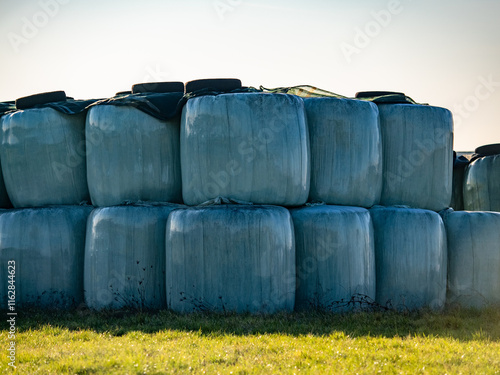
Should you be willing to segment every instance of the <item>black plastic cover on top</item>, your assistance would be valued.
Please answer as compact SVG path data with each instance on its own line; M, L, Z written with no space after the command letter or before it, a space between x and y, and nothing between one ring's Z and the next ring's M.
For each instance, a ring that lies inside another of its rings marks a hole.
M237 79L225 78L220 78L218 79L202 79L190 81L186 83L185 88L186 93L196 92L202 90L206 90L220 92L230 92L242 88L241 80Z
M16 109L15 102L13 101L10 101L6 102L0 102L0 117L9 112L17 110Z
M116 96L112 98L100 100L90 105L104 105L127 106L134 107L160 120L165 121L174 118L180 114L185 103L184 94L180 92L174 92L170 93L144 93L132 94L124 96Z
M134 84L131 90L133 94L142 93L162 93L177 92L184 93L184 83L177 81L172 81L170 82L155 82Z
M500 143L496 143L498 144L492 144L481 146L475 149L475 152L472 157L470 161L472 163L473 161L483 157L498 155L500 155Z
M356 99L371 101L377 104L418 104L414 100L407 96L403 93L398 92L382 91L366 91L362 92L357 92L355 96Z
M74 114L78 114L84 112L89 106L97 101L97 99L85 100L75 100L71 97L67 97L64 91L55 91L53 92L49 92L32 95L16 99L14 108L10 107L12 111L19 110L26 110L38 108L51 108L65 114L73 115Z
M41 105L53 102L57 102L66 101L67 99L66 95L64 91L55 91L49 92L41 93L19 98L15 100L16 108L20 110L29 109Z
M454 150L453 153L453 168L456 169L462 169L466 167L471 162L466 157L462 155L458 156L456 152Z

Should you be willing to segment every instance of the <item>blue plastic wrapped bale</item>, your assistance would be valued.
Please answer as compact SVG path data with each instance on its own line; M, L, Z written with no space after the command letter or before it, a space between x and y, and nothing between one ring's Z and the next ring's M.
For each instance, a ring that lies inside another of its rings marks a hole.
M492 155L479 158L475 160L466 168L464 178L463 196L464 202L464 209L470 211L500 211L500 155Z
M166 282L167 304L169 308L177 312L203 311L248 313L270 313L293 310L295 298L295 248L292 222L288 210L282 207L266 206L223 205L175 210L168 219L166 235Z
M7 308L9 280L8 276L11 269L15 274L15 307L35 307L47 309L68 309L77 306L83 302L83 284L85 233L87 218L92 208L88 206L59 206L43 208L4 210L0 214L0 277L0 305L3 309ZM14 264L14 268L7 267Z
M3 140L0 152L4 181L9 196L14 207L36 207L48 205L67 205L78 204L89 199L86 170L85 117L85 112L69 115L48 107L43 107L16 111L2 117L2 126Z
M378 206L370 210L373 222L375 242L376 284L376 300L379 304L401 310L413 310L426 307L437 310L443 309L446 299L447 255L447 241L443 221L437 213L427 210Z
M449 207L452 195L453 141L453 122L451 112L446 109L424 105L404 104L379 104L380 122L382 136L383 154L383 186L380 204L385 206L398 205L406 205L412 207L439 211Z
M309 143L304 105L302 99L292 95L259 93L234 93L228 94L200 96L188 100L183 110L181 124L181 153L182 187L184 203L192 206L220 196L261 204L271 204L289 206L299 206L306 202L309 194L310 178L310 162Z
M107 104L93 106L89 111L86 123L86 134L89 150L87 154L88 183L92 203L96 206L106 206L117 205L127 201L151 201L179 203L182 199L181 188L180 149L180 115L164 121L129 105L113 105Z
M168 216L171 212L181 206L172 204L136 204L138 205L96 208L89 217L86 239L84 284L85 290L85 300L88 306L93 309L118 309L122 308L145 309L160 309L165 307L165 227Z
M448 237L448 289L447 302L452 305L457 304L463 307L474 307L479 308L491 305L500 305L500 213L492 212L447 212L443 215Z
M328 205L291 209L295 232L297 285L295 309L299 310L318 309L339 312L352 311L368 307L375 299L375 247L371 218L368 210L356 207L329 206Z
M307 115L311 153L311 175L310 200L317 201L322 201L328 204L369 207L379 203L382 187L382 147L378 111L376 104L366 101L332 98L305 98L304 102Z

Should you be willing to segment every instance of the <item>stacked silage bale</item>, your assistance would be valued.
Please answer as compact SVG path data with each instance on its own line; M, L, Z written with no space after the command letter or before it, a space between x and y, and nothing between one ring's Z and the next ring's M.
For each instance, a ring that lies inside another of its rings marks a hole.
M183 96L183 84L179 82L162 82L164 83L134 85L132 94L101 101L90 108L86 121L86 136L89 147L87 154L87 172L90 195L93 204L98 207L117 205L127 201L136 201L181 202L181 183L179 141L180 115L177 110L177 105ZM140 90L157 90L145 92Z
M468 307L482 307L490 305L498 305L500 301L498 297L500 288L500 249L498 240L500 201L498 197L500 190L499 170L500 166L499 160L500 144L491 144L476 148L469 163L462 159L462 180L463 206L464 212L457 212L447 211L444 215L448 238L449 265L448 280L448 303Z
M64 206L59 206L4 210L0 214L0 274L2 285L0 292L1 308L7 308L8 292L14 290L15 304L20 307L41 307L47 309L65 309L77 307L83 302L83 272L86 224L88 216L93 208L89 206L68 205ZM8 275L14 275L14 284L7 283ZM8 285L14 285L14 289L9 289Z
M168 307L175 311L182 312L201 311L267 313L293 310L295 298L295 247L292 222L288 210L279 206L226 204L180 209L172 212L168 220L166 234L166 290Z
M464 209L471 211L500 211L500 144L491 144L477 148L470 163L465 170L463 185L463 189Z
M2 303L7 302L7 291L9 286L15 287L15 303L20 306L41 306L45 308L71 308L83 302L83 263L85 230L87 218L92 208L84 203L88 200L85 155L85 140L84 136L86 107L94 101L77 101L66 98L65 92L59 91L21 98L16 101L16 109L6 114L0 119L2 128L2 141L0 156L6 190L15 209L1 211L0 216L0 257L2 265ZM7 284L7 264L14 266L9 269L9 275L14 275L15 283Z
M311 188L308 200L318 203L291 210L296 238L297 279L296 310L316 309L342 312L364 307L363 303L375 300L375 271L373 227L368 208L379 203L382 186L382 147L377 105L372 103L344 98L330 97L304 98L308 122L311 156Z
M87 153L87 170L90 198L96 208L89 217L86 237L84 282L85 300L88 306L95 309L118 309L123 308L146 309L165 309L165 229L168 216L171 211L181 206L181 187L179 139L180 119L178 105L184 94L184 85L181 81L135 84L131 91L97 103L90 109L86 121L86 137L90 147Z
M448 256L449 260L448 281L448 293L447 297L450 304L457 304L464 307L474 307L478 308L490 305L500 305L500 212L470 212L466 211L456 212L448 209L443 215L448 237Z
M324 205L316 205L307 207L296 208L291 210L295 230L297 286L296 295L296 309L304 312L313 309L342 312L368 307L363 303L375 300L375 246L372 221L368 210L359 207Z
M168 306L175 311L207 310L264 313L293 310L295 295L295 246L291 219L289 211L279 206L295 206L305 204L309 195L310 173L310 157L306 118L302 100L296 96L265 93L241 88L241 82L233 80L192 81L186 85L187 91L195 90L183 109L181 125L181 164L184 202L189 205L199 205L206 201L214 201L202 207L177 210L169 216L166 238L167 269L166 280Z
M84 279L85 301L90 308L97 309L119 309L123 308L144 309L161 309L166 307L165 298L165 229L169 213L181 206L176 204L162 203L137 203L128 205L105 207L101 207L94 209L89 217L86 236L84 264Z
M361 99L368 99L378 104L383 153L383 184L380 205L387 207L375 207L371 209L375 235L376 289L376 300L380 304L401 309L416 309L424 307L439 309L445 305L447 265L447 243L442 220L436 212L449 207L452 191L452 157L453 123L450 111L441 108L417 104L403 94L386 92L366 92L355 95Z

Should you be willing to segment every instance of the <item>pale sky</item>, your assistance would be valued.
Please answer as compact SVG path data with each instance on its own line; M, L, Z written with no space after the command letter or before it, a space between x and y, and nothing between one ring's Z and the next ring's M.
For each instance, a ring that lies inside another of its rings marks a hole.
M63 90L70 96L81 99L110 97L118 91L129 90L133 83L174 80L186 82L193 79L221 77L240 78L244 85L272 87L309 84L349 97L362 90L388 90L404 92L418 102L444 107L453 111L455 122L455 151L466 151L487 143L500 143L500 0L356 0L268 0L134 0L0 0L0 101L14 100L19 97L46 91Z

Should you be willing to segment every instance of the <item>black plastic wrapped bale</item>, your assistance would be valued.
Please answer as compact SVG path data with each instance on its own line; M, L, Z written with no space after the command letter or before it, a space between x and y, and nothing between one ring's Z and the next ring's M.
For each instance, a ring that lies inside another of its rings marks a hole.
M12 204L8 195L5 185L4 181L3 174L0 169L0 208L11 208ZM2 118L4 114L15 110L15 104L12 100L11 102L0 102L0 129L2 129Z
M461 155L457 155L454 151L453 176L453 186L452 197L450 205L455 211L464 210L463 188L464 186L465 170L469 163L469 160L465 157Z

